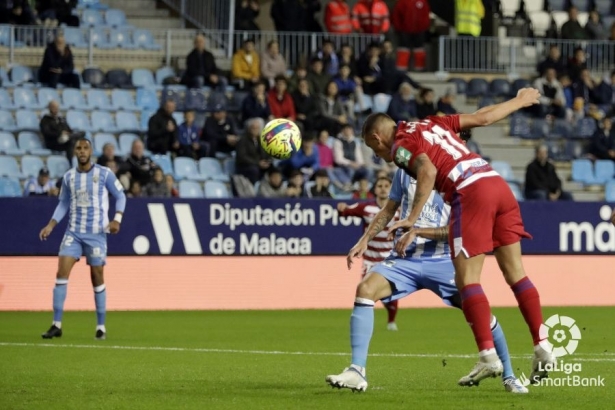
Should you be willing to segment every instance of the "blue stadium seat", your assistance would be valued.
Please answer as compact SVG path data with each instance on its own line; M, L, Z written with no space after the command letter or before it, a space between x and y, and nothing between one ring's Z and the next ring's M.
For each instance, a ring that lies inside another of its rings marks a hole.
M182 157L178 157L174 159L173 166L175 173L176 178L180 180L183 179L188 179L198 181L203 181L207 179L200 174L197 167L197 163L192 158Z
M501 177L507 181L515 181L514 174L510 165L510 164L504 161L492 161L491 166Z
M219 181L228 182L230 181L230 175L225 172L222 167L220 163L217 159L211 158L201 158L199 161L199 170L201 175L207 179L215 180Z
M65 109L84 109L89 108L82 93L81 90L69 88L67 88L62 91L62 107Z
M548 0L548 5L552 12L553 11L566 11L566 7L568 6L568 0Z
M136 140L139 139L138 135L131 133L121 133L119 136L119 154L125 156L129 155L132 147L132 143Z
M97 10L104 10L108 9L108 6L104 4L100 3L100 0L79 0L78 3L77 7L78 9L82 9L89 8Z
M378 113L385 113L388 109L389 104L391 100L391 96L387 94L380 93L373 96L373 112Z
M85 9L81 17L80 21L82 25L86 26L95 27L104 25L104 20L102 15L100 11L93 9Z
M156 84L153 73L148 69L134 69L131 73L131 81L133 86L138 87L152 87L156 86Z
M549 134L549 125L546 120L542 119L534 119L531 126L531 139L541 139L546 138Z
M187 110L201 112L205 112L208 107L207 100L204 93L201 89L191 89L186 93L185 100L185 104L184 109Z
M47 108L49 102L54 101L61 103L60 97L56 89L46 87L38 88L38 93L37 97L38 97L39 106L43 108Z
M485 97L480 97L478 101L478 107L479 109L487 106L494 105L496 102L494 98L489 96L483 96Z
M106 111L93 111L91 116L92 120L92 131L98 131L105 132L114 133L118 131L112 114Z
M7 89L5 88L0 88L0 109L9 110L14 109L16 108L13 103L12 99Z
M171 87L165 87L162 92L162 101L163 103L169 100L173 100L175 102L177 111L184 111L185 93L179 90Z
M241 110L242 104L245 99L249 94L249 92L243 91L235 91L233 94L228 106L227 109L232 112L240 112ZM371 97L361 94L364 98L364 102L369 100L369 109L373 108L372 107ZM360 107L357 102L355 105L355 112L361 112ZM364 104L365 111L367 109L365 104Z
M490 84L490 94L496 97L506 97L510 95L510 84L507 80L503 79L493 79Z
M56 179L54 178L59 178L63 176L71 167L68 160L65 156L61 155L52 155L47 158L47 167L50 173L50 177Z
M615 163L611 160L597 160L594 164L594 172L595 178L598 183L603 184L615 178Z
M8 111L4 110L0 110L0 129L4 130L5 131L15 131L16 129L15 119L14 119L12 114Z
M34 177L38 176L39 171L45 167L43 160L38 156L26 155L21 158L21 166L22 174L26 177Z
M165 174L169 174L174 175L174 171L173 166L170 155L162 155L158 154L153 156L152 155L152 159L155 164L156 164L162 169Z
M524 200L524 196L518 183L511 182L507 182L515 198L518 202L520 202Z
M570 4L575 5L573 6L577 7L580 12L589 12L591 8L593 1L594 0L570 0Z
M71 110L67 112L66 120L68 124L73 130L84 131L93 131L93 129L89 119L86 113L82 111L75 110Z
M614 201L615 203L615 180L611 180L606 183L605 188L605 201L613 203Z
M235 163L235 159L233 158L227 158L223 163L224 169L227 175L231 176L235 174L235 168L236 170Z
M132 42L132 38L130 32L125 28L121 29L114 29L110 31L109 38L109 42L113 47L117 47L128 50L133 50L139 48Z
M4 87L14 86L13 85L13 84L9 77L8 73L4 67L0 67L0 81Z
M134 113L128 112L118 111L116 114L116 124L118 132L124 132L128 131L137 132L140 130L140 125L139 121Z
M105 21L108 26L115 27L121 27L127 25L126 17L125 13L121 10L117 9L108 9L105 14Z
M595 179L593 167L591 161L587 159L577 159L572 161L572 168L571 177L573 181L586 184L595 184Z
M85 38L83 30L81 28L73 27L65 27L63 30L66 42L73 48L87 48L88 44Z
M105 76L101 69L95 68L87 68L83 70L82 75L83 82L92 86L99 88L103 86L105 82Z
M176 111L171 114L179 126L180 125L184 122L184 113Z
M145 29L137 29L133 31L133 43L137 46L142 49L153 51L157 51L163 49L160 45L156 43L150 31Z
M574 159L580 158L584 153L585 149L584 145L580 141L572 140L567 140L565 146L566 154L569 158Z
M467 83L464 79L458 78L450 78L447 82L455 84L457 94L464 95L466 94L467 90Z
M365 112L373 109L373 99L369 95L361 94L359 98L362 100L360 105L358 100L355 104L354 111L357 113ZM245 98L249 93L245 92L238 91L233 94L233 98L232 100L233 104L238 104L236 111L240 111L242 103ZM238 96L237 93L242 93Z
M225 199L230 197L230 195L227 186L223 182L217 181L207 181L204 186L205 188L205 198L220 199Z
M34 80L34 76L32 71L29 67L18 65L16 65L11 68L10 74L12 83L15 85L19 85L27 83L32 83Z
M569 157L567 153L562 144L562 140L548 140L544 142L547 145L549 158L555 161L569 161L574 158Z
M100 49L112 49L117 46L110 42L109 33L106 28L102 27L94 27L90 32L91 37L91 41L94 46Z
M596 121L591 118L583 118L577 122L575 130L575 138L591 138L595 132L597 128Z
M136 102L137 106L143 109L152 110L152 109L156 110L160 107L160 103L156 94L156 90L149 88L137 88Z
M511 116L510 125L510 132L511 136L516 137L527 138L531 137L531 132L530 121L527 117L519 115Z
M16 108L39 109L43 108L39 103L34 92L32 88L27 88L19 87L13 89L13 101Z
M101 89L91 89L87 91L87 100L89 109L96 109L100 110L111 111L116 109L111 102L110 98L106 91Z
M18 142L20 149L21 149L34 155L42 155L46 156L51 154L51 150L44 148L41 139L37 133L29 131L23 131L18 134Z
M0 152L9 155L22 155L26 152L18 147L14 137L12 133L8 132L4 132L0 131Z
M150 110L145 110L141 112L140 119L141 131L146 132L147 132L148 128L149 119L156 113L156 110L154 110L148 109Z
M106 82L110 87L115 88L132 88L130 77L126 71L122 69L114 69L107 71L106 78Z
M550 138L570 138L573 133L573 128L570 122L563 119L556 119L553 124L553 128L549 135Z
M489 93L489 83L485 80L481 78L474 78L469 81L468 86L466 93L467 97L473 98L477 98L481 96L488 95Z
M594 0L594 6L601 16L611 15L612 9L613 3L612 5L612 0ZM609 25L605 27L609 28Z
M116 152L119 152L118 142L113 134L101 132L102 133L96 133L93 138L94 142L94 155L99 156L102 154L104 145L111 143L114 147Z
M182 198L203 198L203 191L199 182L191 181L184 180L179 182L179 196Z
M0 155L0 176L5 176L19 178L24 178L20 170L16 159L12 156L4 155Z
M137 111L141 109L135 104L133 96L131 92L127 90L122 90L116 89L112 91L111 97L112 103L115 110L122 110Z
M164 80L169 77L174 77L176 76L175 71L172 67L166 66L158 69L157 69L155 74L156 84L161 85L163 85Z
M0 177L0 197L20 197L23 195L20 183L17 179L13 178Z
M38 131L40 128L40 122L38 117L34 111L28 110L18 110L15 114L16 122L17 126L15 127L19 130L28 131Z
M516 96L517 92L521 89L523 88L530 87L531 85L530 81L526 79L521 78L514 81L513 81L511 89L511 96Z
M8 25L3 25L0 25L0 46L10 46L10 33L11 27Z

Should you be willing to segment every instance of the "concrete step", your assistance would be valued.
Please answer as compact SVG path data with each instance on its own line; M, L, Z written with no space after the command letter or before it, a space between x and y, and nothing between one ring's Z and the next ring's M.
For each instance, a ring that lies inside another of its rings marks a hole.
M177 29L182 28L182 23L181 19L177 18L162 18L140 17L132 17L127 19L128 23L136 27L153 30L158 29Z
M170 11L166 9L151 9L153 8L138 9L128 8L124 10L127 18L139 17L156 18L164 18L170 16Z
M108 4L110 8L121 9L125 12L128 13L129 10L135 10L156 9L156 0L129 0L131 1L123 0L106 0L105 3Z

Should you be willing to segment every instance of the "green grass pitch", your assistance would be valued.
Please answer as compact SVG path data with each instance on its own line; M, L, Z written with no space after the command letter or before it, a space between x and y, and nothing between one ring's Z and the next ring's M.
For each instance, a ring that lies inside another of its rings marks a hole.
M545 318L555 313L574 317L582 330L582 338L576 353L564 360L582 364L581 377L604 377L606 387L533 387L529 395L517 396L506 393L498 380L484 380L478 388L460 388L455 382L474 365L475 345L461 312L454 309L403 309L398 314L399 332L386 332L385 312L378 308L368 367L369 388L364 394L329 388L324 381L325 375L340 372L349 362L348 310L315 311L161 312L109 312L108 317L108 340L99 342L94 340L95 316L93 312L67 312L63 320L64 337L45 342L39 336L50 325L51 313L0 312L0 409L371 409L604 409L613 408L615 401L615 349L612 322L615 308L545 308ZM516 373L529 375L532 347L526 327L517 309L493 309L506 331Z

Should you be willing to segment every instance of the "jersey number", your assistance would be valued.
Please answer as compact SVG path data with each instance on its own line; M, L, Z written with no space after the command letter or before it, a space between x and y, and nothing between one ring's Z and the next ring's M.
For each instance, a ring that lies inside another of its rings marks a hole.
M455 159L460 159L465 154L469 154L470 152L465 146L465 145L453 137L450 132L436 125L432 127L432 131L423 131L422 135L429 143L439 145L441 148Z
M69 235L65 235L65 236L62 243L63 247L68 247L73 243L74 237L73 237Z

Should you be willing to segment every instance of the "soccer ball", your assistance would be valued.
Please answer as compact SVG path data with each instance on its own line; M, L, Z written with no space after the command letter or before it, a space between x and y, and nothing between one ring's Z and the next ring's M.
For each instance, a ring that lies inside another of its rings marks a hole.
M293 153L300 149L302 139L300 131L297 125L292 121L285 119L275 119L266 124L260 135L260 144L267 153L274 158L279 159L287 159L291 157Z

